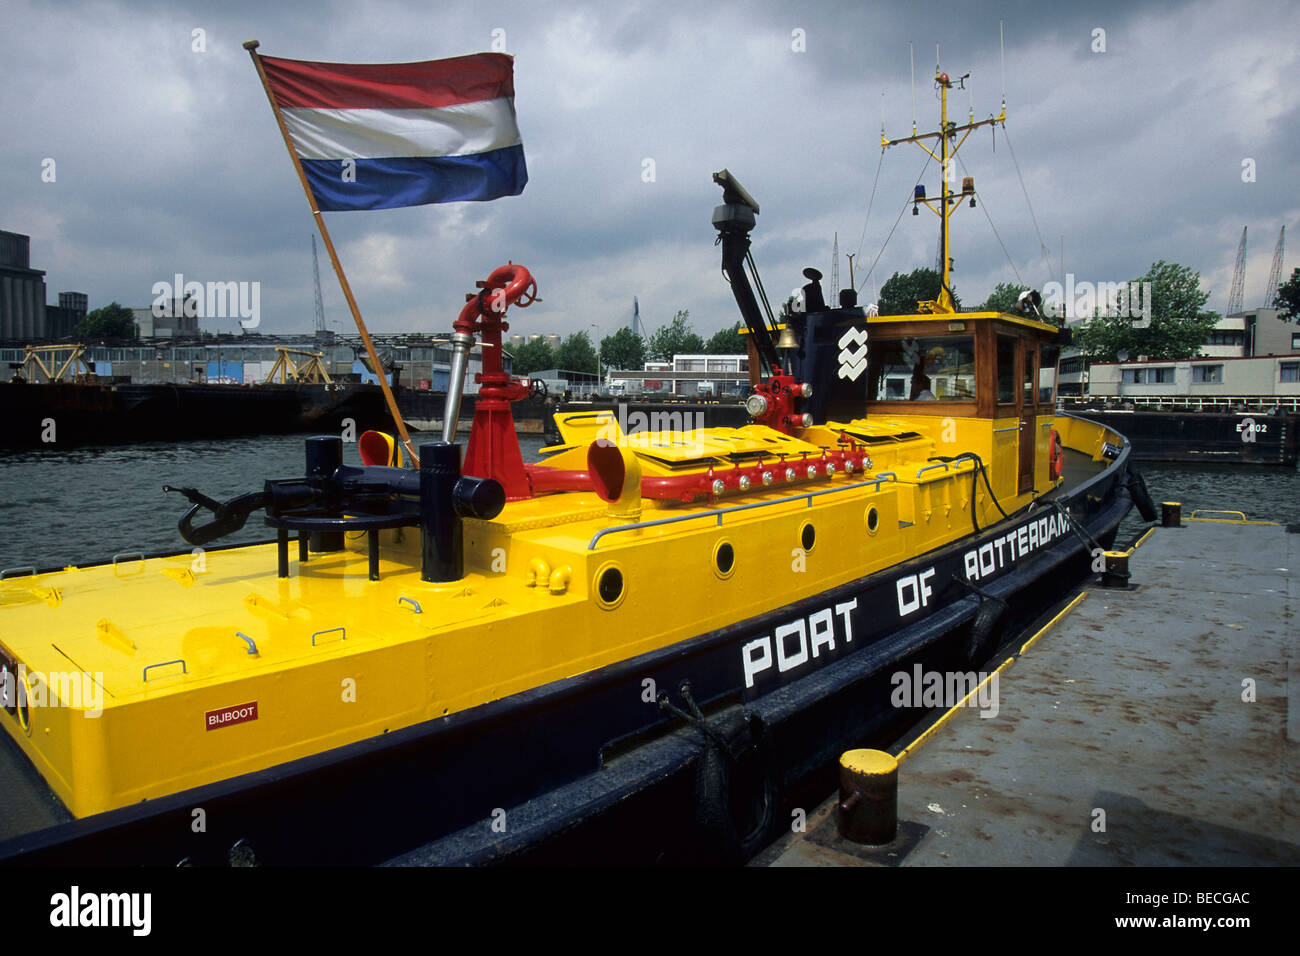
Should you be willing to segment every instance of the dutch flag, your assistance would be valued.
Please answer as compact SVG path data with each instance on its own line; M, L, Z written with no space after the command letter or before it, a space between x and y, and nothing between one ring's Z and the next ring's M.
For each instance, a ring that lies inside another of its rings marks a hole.
M528 179L514 108L513 58L505 54L483 53L441 60L400 64L338 64L260 57L271 89L320 211L334 211L391 208L441 202L489 200L521 193Z

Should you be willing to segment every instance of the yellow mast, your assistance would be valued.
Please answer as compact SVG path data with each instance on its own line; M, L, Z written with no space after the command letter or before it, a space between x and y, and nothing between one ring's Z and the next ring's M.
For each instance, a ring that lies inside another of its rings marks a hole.
M953 81L936 65L935 82L940 91L941 107L940 131L922 134L917 134L915 125L911 136L890 140L881 133L882 150L901 143L914 142L940 163L941 175L941 196L937 199L925 198L923 185L913 197L913 214L921 203L941 217L941 288L936 300L918 301L918 309L923 312L940 313L956 312L956 308L951 296L949 278L950 268L948 219L962 199L969 198L970 206L975 207L975 193L973 177L964 177L961 193L950 193L949 183L955 180L952 163L971 131L982 126L1005 122L1006 108L1004 96L1000 115L976 122L971 108L967 124L959 126L947 120L947 91L953 88ZM938 154L923 142L928 139L939 139ZM963 88L969 73L957 79ZM964 134L957 140L957 133Z

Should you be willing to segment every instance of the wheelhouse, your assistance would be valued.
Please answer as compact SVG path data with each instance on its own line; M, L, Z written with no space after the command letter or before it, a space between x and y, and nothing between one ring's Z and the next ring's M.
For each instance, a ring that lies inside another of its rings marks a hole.
M849 422L861 418L906 422L935 439L938 454L944 454L944 446L974 445L982 450L1000 494L1020 495L1049 490L1058 361L1063 331L1056 326L1031 318L995 312L963 312L893 316L868 316L859 308L841 308L804 316L803 346L785 357L797 380L811 382L812 394L803 407L821 422Z

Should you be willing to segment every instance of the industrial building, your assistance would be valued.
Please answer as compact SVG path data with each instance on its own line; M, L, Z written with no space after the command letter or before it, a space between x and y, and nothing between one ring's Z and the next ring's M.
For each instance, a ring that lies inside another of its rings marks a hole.
M717 396L747 393L749 388L749 358L745 355L682 354L673 356L672 362L647 362L642 370L612 370L607 373L606 381L612 392L620 394L657 394L695 397L700 395Z
M58 340L71 335L73 327L86 317L87 295L75 292L60 292L57 306L46 305L45 271L30 267L30 236L0 230L0 340L13 342Z
M1277 308L1246 309L1221 318L1198 357L1187 360L1154 360L1138 355L1121 362L1086 364L1076 349L1063 352L1060 369L1060 395L1152 406L1187 407L1233 407L1275 403L1293 409L1300 400L1300 325L1280 318Z

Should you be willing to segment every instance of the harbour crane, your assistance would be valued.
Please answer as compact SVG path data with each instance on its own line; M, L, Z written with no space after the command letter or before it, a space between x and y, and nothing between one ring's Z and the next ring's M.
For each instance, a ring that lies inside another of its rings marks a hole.
M1247 227L1244 227L1237 254L1226 314L1233 315L1240 313L1243 307L1245 262L1247 243Z
M1275 249L1273 260L1266 287L1265 308L1277 308L1279 303L1279 289L1283 265L1285 238L1285 224L1281 229Z

